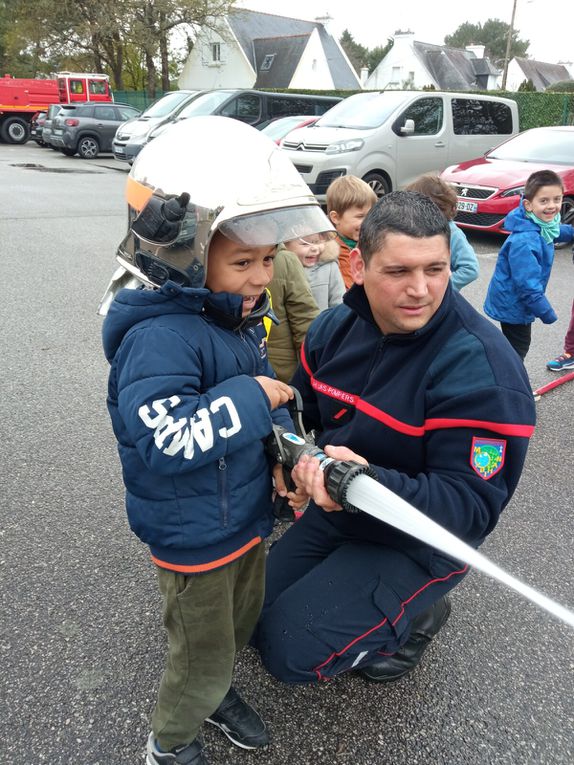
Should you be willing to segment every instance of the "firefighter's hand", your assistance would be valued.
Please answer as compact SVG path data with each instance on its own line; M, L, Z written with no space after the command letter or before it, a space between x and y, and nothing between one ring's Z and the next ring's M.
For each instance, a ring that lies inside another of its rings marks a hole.
M302 510L307 504L310 498L303 487L296 487L294 491L288 491L285 481L283 467L279 462L273 468L273 476L276 493L283 497L287 497L289 505L296 511Z
M293 392L290 386L276 379L265 376L255 376L254 379L260 384L267 396L270 402L272 411L273 410L284 404L289 400L293 398Z
M327 492L325 486L324 473L320 467L320 461L315 457L303 455L294 468L291 475L297 486L303 490L321 507L327 512L343 510L341 506L332 499ZM346 447L338 446L326 446L324 450L327 456L340 461L349 460L364 464L368 464L367 460Z

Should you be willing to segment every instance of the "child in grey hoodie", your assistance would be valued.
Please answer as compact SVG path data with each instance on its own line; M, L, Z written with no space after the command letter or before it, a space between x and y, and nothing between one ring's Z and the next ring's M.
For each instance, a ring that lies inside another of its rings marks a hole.
M305 239L296 239L285 242L284 246L298 257L303 266L312 291L320 311L335 306L342 302L345 291L345 285L338 264L338 252L339 246L337 240L321 241L319 236L309 236Z

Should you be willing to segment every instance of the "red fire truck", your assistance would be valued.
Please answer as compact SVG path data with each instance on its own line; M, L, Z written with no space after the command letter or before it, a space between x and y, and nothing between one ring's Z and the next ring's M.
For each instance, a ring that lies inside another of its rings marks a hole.
M0 78L0 139L8 143L23 144L29 139L30 121L35 113L46 110L50 104L92 101L114 101L108 76L103 74L59 72L54 79L27 79L13 78L8 75Z

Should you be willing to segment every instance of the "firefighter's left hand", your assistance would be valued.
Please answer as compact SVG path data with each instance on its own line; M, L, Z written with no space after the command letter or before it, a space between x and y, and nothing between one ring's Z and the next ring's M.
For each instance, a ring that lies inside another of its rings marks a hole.
M318 505L328 512L342 510L342 506L335 502L326 491L323 471L320 466L320 461L315 457L303 455L293 470L291 475L297 486L307 493ZM346 447L340 446L325 446L324 451L327 456L340 461L348 460L357 462L361 464L368 464L367 460Z

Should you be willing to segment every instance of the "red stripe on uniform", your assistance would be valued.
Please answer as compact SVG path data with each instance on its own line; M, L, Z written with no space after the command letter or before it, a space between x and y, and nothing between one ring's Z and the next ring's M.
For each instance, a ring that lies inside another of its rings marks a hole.
M358 642L383 626L388 620L387 616L382 621L359 636L354 639L342 649L333 653L323 662L312 670L317 674L318 680L323 680L330 679L324 677L321 672L322 668L331 662L334 658L342 655ZM466 565L460 570L452 572L444 577L433 579L428 582L406 600L401 603L401 610L399 614L392 623L393 627L404 615L404 607L428 587L434 583L448 581L452 576L465 574L468 569L468 565Z
M505 436L530 437L534 431L534 425L503 423L471 419L447 418L435 418L426 420L421 426L412 425L398 420L379 408L361 399L360 397L329 385L318 380L313 376L302 351L301 358L302 365L309 376L312 388L317 392L339 401L343 401L369 417L381 422L396 431L414 437L421 437L428 431L451 428L461 428L484 429Z

